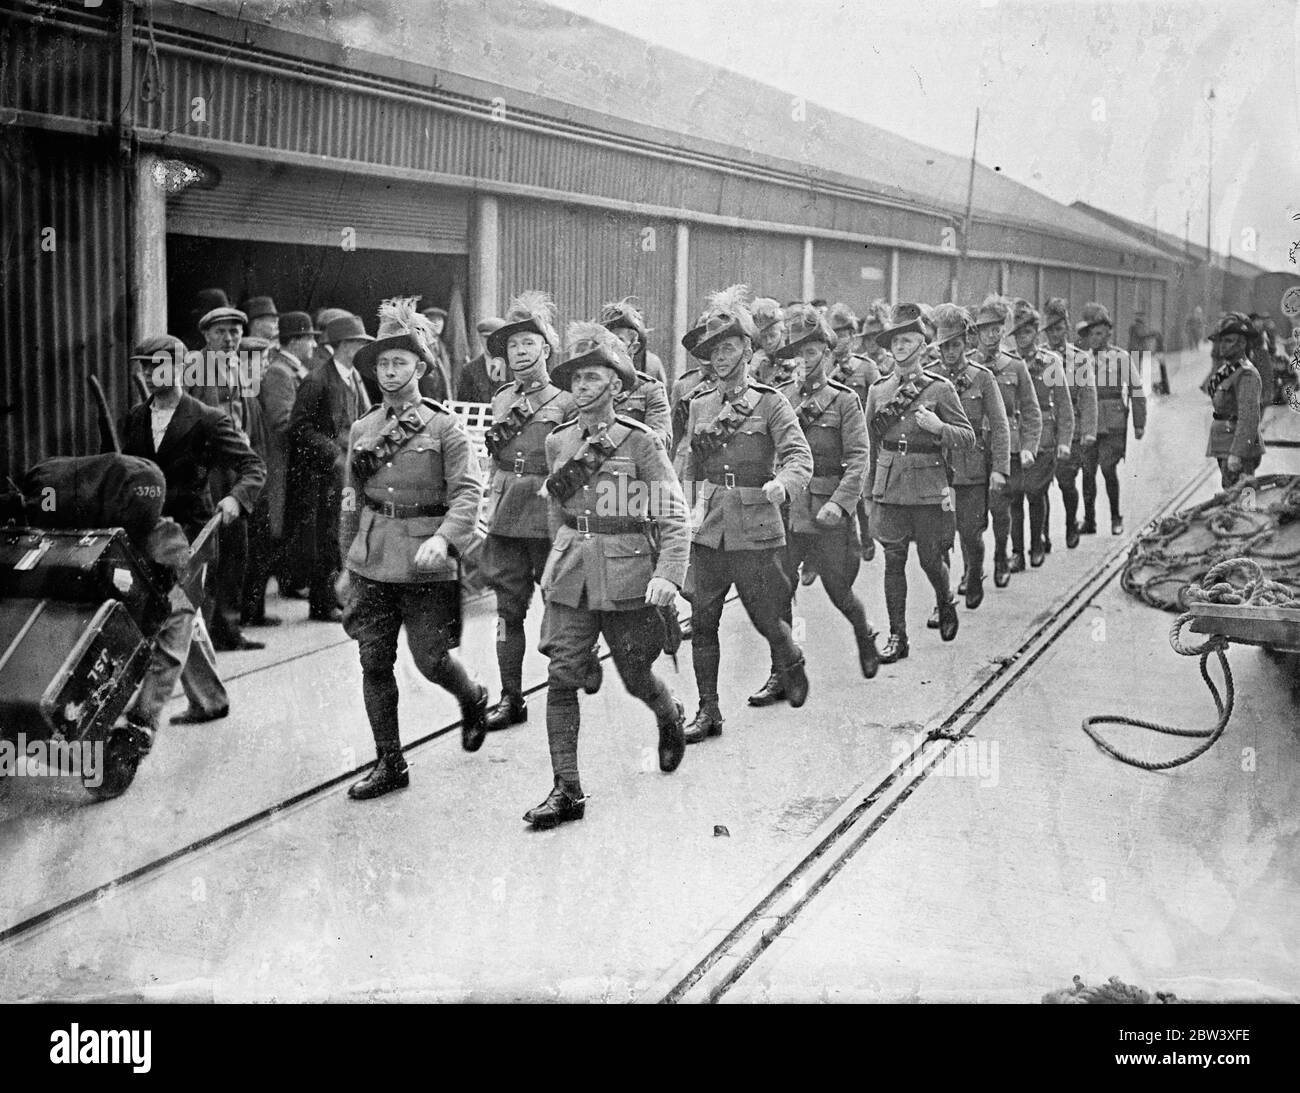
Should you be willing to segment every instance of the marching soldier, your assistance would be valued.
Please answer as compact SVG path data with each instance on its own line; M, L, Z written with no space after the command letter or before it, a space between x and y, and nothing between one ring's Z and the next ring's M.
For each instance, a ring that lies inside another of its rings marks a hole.
M980 338L977 323L979 315L979 308L973 305L965 308L967 319L966 346L969 353L975 354L975 360L983 359L980 353Z
M617 414L634 419L647 425L664 439L666 448L672 445L672 419L667 392L662 381L642 370L635 370L636 384L623 388L615 408ZM633 361L645 358L647 331L643 315L632 303L630 297L620 301L607 303L602 307L599 321L618 336Z
M550 431L575 415L573 397L550 382L548 366L560 353L554 326L554 305L547 294L529 290L512 300L503 325L487 337L488 357L507 359L509 382L494 394L492 405L493 424L484 438L493 464L487 515L488 534L481 553L484 578L497 596L496 651L502 686L501 699L488 715L488 731L500 730L528 719L522 692L522 667L526 646L524 620L551 547L546 502L539 492L548 472L544 444ZM600 685L596 669L589 684Z
M1091 358L1089 354L1068 340L1069 326L1068 302L1061 298L1050 298L1044 306L1044 330L1049 348L1063 358L1065 376L1074 414L1074 427L1069 454L1060 456L1057 461L1056 476L1065 510L1066 546L1071 549L1077 548L1080 536L1077 519L1079 497L1077 485L1084 450L1096 444L1097 418L1097 395ZM1049 529L1045 522L1044 547L1050 550Z
M1139 440L1143 437L1146 422L1146 400L1141 378L1132 375L1131 359L1126 351L1109 345L1113 327L1107 308L1097 302L1084 305L1079 331L1088 337L1093 362L1098 402L1097 446L1083 450L1084 534L1095 534L1096 473L1099 466L1105 483L1111 512L1112 535L1123 534L1123 521L1120 509L1120 488L1117 469L1126 452L1130 404L1132 409L1134 439Z
M710 362L717 382L691 399L686 433L689 444L683 479L693 499L691 567L694 581L692 655L700 706L685 740L692 744L722 733L717 683L720 658L718 631L725 596L734 584L752 623L767 641L790 705L798 709L807 700L808 682L802 655L783 616L790 592L780 558L786 541L780 506L795 491L806 486L812 474L812 455L790 403L773 388L753 382L747 372L757 334L744 302L746 287L739 284L710 296L706 320L693 334L691 353Z
M1034 463L1042 424L1038 400L1025 363L1004 350L1001 345L1010 309L1001 297L989 295L977 311L975 323L979 345L977 361L993 373L1004 401L1010 434L1010 471L1005 488L990 494L990 505L995 542L994 585L1003 589L1009 582L1011 573L1023 571L1025 567L1023 549L1008 561L1007 542L1011 526L1011 508L1022 504L1024 493L1024 468Z
M457 697L462 713L462 746L469 752L481 747L486 729L488 690L474 681L449 650L460 643L460 592L455 555L472 542L482 490L478 460L460 419L439 403L419 396L419 378L435 362L433 325L415 311L415 299L397 299L381 305L379 337L357 353L357 365L374 370L384 399L351 425L340 526L340 549L346 560L336 591L345 604L343 626L359 646L365 705L379 760L366 777L348 789L352 799L370 799L409 785L408 767L402 755L398 722L398 689L394 673L399 629L405 626L412 658L422 674Z
M829 370L829 378L833 381L849 387L858 397L861 404L865 404L866 394L869 387L881 377L881 371L871 357L852 353L852 346L858 323L857 317L845 303L835 303L827 310L826 319L837 340L833 349L833 366Z
M976 433L974 447L949 450L946 455L953 474L952 486L955 503L955 521L963 558L963 575L956 591L965 596L967 609L975 610L983 601L985 534L989 520L989 494L1005 488L1010 468L1010 434L1004 404L994 375L986 368L974 362L967 353L966 340L969 324L965 311L950 302L935 308L936 340L944 375L957 392L963 410ZM926 625L938 629L940 621L937 609Z
M787 327L785 311L775 299L761 297L753 300L750 311L758 336L758 344L750 363L750 373L759 383L778 388L789 382L792 370L788 360L779 356L779 350L786 343Z
M786 358L802 357L802 381L794 387L792 404L813 456L812 478L806 486L796 487L791 496L785 567L792 587L801 562L811 559L831 601L852 626L863 676L869 679L876 675L879 663L875 632L868 622L862 602L851 590L860 565L854 519L864 487L869 459L867 431L860 401L850 388L827 378L826 374L836 336L814 307L799 307L789 318L789 341L779 352ZM765 701L750 700L750 705L765 705L785 696L779 675L774 673L764 690L771 696ZM786 600L786 623L791 621L790 600Z
M872 530L885 548L885 594L891 634L879 657L881 663L894 663L910 654L906 626L906 563L910 543L916 541L918 558L936 596L941 639L951 642L957 634L959 621L949 582L948 557L955 530L955 505L944 450L970 449L976 437L954 387L946 379L923 371L925 338L920 305L908 303L895 306L889 326L877 336L881 345L888 345L897 365L893 374L873 385L868 394L866 417L871 445Z
M877 337L887 324L890 316L890 308L888 302L883 299L876 299L870 304L866 315L861 321L860 352L871 359L875 365L881 377L889 374L893 367L893 361L886 349L877 342Z
M1068 458L1074 430L1073 404L1065 389L1067 383L1063 358L1055 352L1036 346L1042 317L1026 299L1016 299L1013 304L1012 333L1018 351L1030 375L1038 401L1042 425L1034 461L1023 469L1024 495L1029 511L1029 560L1032 567L1042 566L1048 546L1046 529L1047 515L1047 492L1054 478L1058 458ZM1011 510L1013 547L1016 558L1024 558L1024 504L1016 499Z
M673 439L669 449L669 454L679 472L686 452L681 443L685 436L689 398L701 387L710 384L715 380L708 361L700 361L695 367L686 369L674 382L670 392L669 403L672 420ZM682 337L681 343L688 353L692 352L698 333L702 328L706 316L702 315L697 321L696 325Z
M686 504L660 438L642 423L614 413L619 390L637 381L623 344L598 323L571 323L568 333L569 358L555 370L555 382L572 392L579 416L545 439L550 473L545 485L554 540L542 581L546 604L540 650L548 657L547 730L555 783L545 801L525 814L524 821L543 829L583 817L586 806L576 762L580 719L577 688L583 685L590 648L602 633L626 690L653 710L659 729L659 768L668 774L677 768L685 751L683 707L650 668L664 646L665 617L684 578L690 551Z
M1262 458L1263 444L1259 431L1263 392L1263 379L1249 357L1249 350L1259 334L1250 319L1240 312L1230 312L1221 317L1210 337L1215 344L1218 363L1201 387L1212 400L1213 418L1206 454L1216 459L1220 468L1222 488L1229 489L1242 478L1255 475Z

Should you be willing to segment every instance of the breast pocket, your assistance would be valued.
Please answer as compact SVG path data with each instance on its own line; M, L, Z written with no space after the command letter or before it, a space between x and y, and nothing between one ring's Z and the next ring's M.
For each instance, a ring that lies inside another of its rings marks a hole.
M931 456L910 456L910 461L904 472L907 492L920 503L931 504L941 503L946 499L948 488L947 473L944 461L939 455Z
M769 501L758 488L752 491L746 489L745 493L750 495L741 497L741 522L742 530L749 541L754 544L782 539L784 533L779 506Z

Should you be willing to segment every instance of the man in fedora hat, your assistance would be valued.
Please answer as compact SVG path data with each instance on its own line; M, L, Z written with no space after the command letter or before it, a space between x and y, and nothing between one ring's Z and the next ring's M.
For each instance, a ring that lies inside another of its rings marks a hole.
M496 390L506 381L504 375L493 375L489 373L489 358L485 349L469 361L462 372L458 386L457 395L459 401L482 404L489 403ZM484 317L477 322L476 329L480 339L485 341L488 336L504 325L505 320L498 317Z
M269 574L276 574L282 596L306 585L306 574L296 562L293 551L286 550L286 512L288 508L289 426L298 389L309 372L305 362L311 360L319 333L306 312L292 311L279 316L280 344L271 350L263 373L259 395L267 438L267 482L264 496L267 506L271 551L265 572L250 570L246 580L245 613L251 623L258 624L263 620L275 625L264 611L266 582Z
M616 401L616 413L647 425L663 439L666 449L672 444L672 422L667 393L663 382L644 370L635 368L637 361L645 362L645 345L647 330L642 313L632 305L631 298L607 303L601 309L599 321L620 339L634 365L636 382L630 388L624 387Z
M948 558L955 532L955 501L945 452L972 448L976 437L952 383L924 370L926 336L920 304L904 303L894 307L890 323L877 339L889 347L896 364L895 371L869 388L866 415L872 453L871 494L873 503L872 530L885 549L885 596L891 632L879 660L890 664L910 655L906 618L906 566L910 543L916 542L918 559L935 593L941 639L948 642L956 637L959 621L949 581Z
M346 309L334 307L324 307L317 309L313 316L313 326L322 332L318 337L316 346L311 359L303 362L310 371L331 359L333 350L323 332L327 330L330 323L338 319L352 315Z
M1065 540L1068 549L1075 549L1079 541L1077 479L1082 466L1084 450L1096 445L1097 415L1097 396L1091 356L1069 340L1070 329L1068 303L1064 298L1050 298L1044 305L1044 329L1049 349L1062 357L1069 395L1074 413L1074 425L1069 454L1060 456L1057 461L1056 476L1065 511ZM1049 527L1044 527L1044 545L1050 542Z
M216 511L221 513L223 526L229 527L253 511L265 481L265 464L227 414L184 393L183 378L187 354L183 342L166 334L148 338L132 354L141 364L152 393L149 399L132 407L121 426L122 453L151 460L161 469L167 489L161 514L175 520L191 543ZM173 723L200 723L226 717L230 702L217 670L215 654L202 618L179 590L172 592L172 611L155 645L148 676L126 716L150 737L179 677L188 700L188 709L172 718ZM212 483L230 485L213 503Z
M970 610L978 609L983 599L985 533L989 520L989 494L1004 489L1010 472L1010 434L1004 403L995 378L988 369L974 361L966 349L969 321L965 311L951 302L935 308L936 340L943 376L952 384L975 434L974 447L949 449L946 455L953 474L952 485L955 504L955 522L963 559L963 574L957 589ZM940 621L937 609L926 625L938 628Z
M540 581L551 545L546 499L539 493L548 472L544 439L555 427L573 417L576 407L571 395L551 382L548 368L559 360L559 340L554 328L555 305L547 293L529 290L512 299L503 325L487 337L488 357L505 360L510 381L492 397L492 424L485 438L492 465L487 512L488 533L482 549L481 569L486 583L495 592L497 609L496 652L501 681L501 698L488 714L488 730L496 731L528 720L522 681L526 641L524 623L536 585ZM595 661L588 687L599 687L599 661Z
M1023 469L1024 497L1029 513L1029 560L1032 567L1041 567L1050 544L1047 534L1047 492L1054 478L1058 458L1068 458L1074 431L1073 404L1067 390L1068 384L1063 357L1050 350L1039 347L1037 341L1042 322L1039 312L1026 300L1019 298L1013 301L1011 322L1013 339L1031 377L1041 413L1042 425L1034 462ZM1013 498L1011 537L1016 557L1023 558L1025 550L1024 523L1024 504Z
M789 380L793 366L790 360L778 357L778 352L785 341L787 330L784 310L776 299L761 296L752 301L751 314L758 337L758 342L750 363L750 372L757 382L779 388Z
M863 490L870 458L863 408L854 391L826 375L837 336L815 308L799 305L790 314L788 343L777 351L784 357L801 359L800 380L788 395L812 454L813 472L807 486L796 486L791 494L784 565L792 590L801 563L810 560L834 606L852 625L862 676L873 679L878 669L877 634L868 622L862 602L852 589L860 564L855 517ZM775 670L762 690L748 700L751 705L764 706L786 697L781 675ZM791 599L785 603L785 622L792 622Z
M1111 513L1112 535L1121 535L1124 529L1120 506L1120 486L1117 469L1126 453L1129 416L1131 406L1134 439L1139 440L1143 437L1146 421L1146 401L1142 377L1136 376L1128 353L1110 344L1113 327L1108 310L1101 303L1089 302L1083 308L1080 332L1087 337L1093 362L1098 402L1097 444L1083 452L1084 534L1095 534L1096 472L1100 467L1105 484Z
M1024 469L1034 463L1042 427L1041 412L1033 383L1023 360L1006 352L1001 346L1010 309L1002 297L990 294L978 309L974 324L978 338L977 362L992 372L1003 398L1010 434L1010 469L1005 489L991 492L989 500L994 534L994 584L999 589L1009 584L1010 574L1026 569L1023 549L1009 560L1007 549L1011 525L1011 508L1021 504L1024 493Z
M663 773L676 770L685 751L683 706L651 669L665 642L661 611L670 610L687 571L689 535L685 502L660 438L644 424L614 412L621 388L638 382L630 356L619 338L601 323L574 322L567 331L568 357L554 369L554 382L572 394L579 416L546 436L548 520L554 539L541 581L546 605L540 649L549 659L546 718L554 781L548 798L525 814L525 821L539 829L582 818L586 808L576 760L580 718L578 689L585 686L590 650L602 634L626 689L654 713L658 730L658 762Z
M344 631L358 643L365 704L378 759L366 777L348 789L351 799L370 799L409 785L409 773L402 752L398 721L398 688L394 672L399 631L404 627L411 656L422 676L453 694L460 706L463 749L479 750L486 732L487 689L473 680L450 650L460 645L460 590L457 556L473 539L483 486L477 457L460 418L441 404L419 395L420 374L436 361L436 332L415 309L416 300L397 298L382 303L378 337L357 349L353 363L374 372L383 399L350 425L338 543L345 564L336 589L344 605Z
M1206 454L1216 459L1221 473L1221 485L1226 491L1241 479L1255 475L1263 456L1263 443L1259 431L1263 400L1263 379L1248 355L1258 332L1248 317L1239 312L1229 312L1221 317L1209 337L1215 347L1216 366L1201 386L1212 402L1212 420Z
M248 320L247 336L266 340L273 345L279 341L279 315L273 298L269 296L256 296L246 299L239 307L247 316Z
M342 561L338 550L340 509L349 433L354 422L370 408L370 399L353 364L358 351L373 340L359 317L347 313L331 320L325 327L325 340L331 351L329 360L313 369L299 386L288 430L291 449L291 481L301 492L303 511L299 526L303 534L303 553L308 566L309 620L338 623L343 617L334 586Z
M793 409L780 392L751 380L747 369L758 337L746 304L748 287L738 284L710 296L705 321L693 334L690 351L698 360L709 361L717 383L702 389L689 401L683 481L694 501L691 565L694 577L692 655L700 708L685 739L692 744L721 734L722 723L717 684L720 660L719 627L725 597L734 584L751 621L766 640L789 704L796 709L804 704L809 690L803 656L784 617L791 590L781 562L786 540L780 505L810 481L813 457Z

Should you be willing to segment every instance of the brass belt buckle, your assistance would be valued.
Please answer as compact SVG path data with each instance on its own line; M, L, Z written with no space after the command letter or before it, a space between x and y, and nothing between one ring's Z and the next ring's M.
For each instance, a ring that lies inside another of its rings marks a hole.
M735 488L736 484L735 478L735 474L730 472L724 472L724 487L728 489Z
M897 451L901 454L907 454L908 448L908 439L906 433L899 438Z
M521 453L516 455L513 462L513 469L516 476L522 476L525 464L525 456Z
M380 503L382 506L381 510L382 514L390 518L396 518L397 514L396 510L396 506L393 502L385 501Z
M583 535L591 536L589 518L585 515L575 517L576 530Z

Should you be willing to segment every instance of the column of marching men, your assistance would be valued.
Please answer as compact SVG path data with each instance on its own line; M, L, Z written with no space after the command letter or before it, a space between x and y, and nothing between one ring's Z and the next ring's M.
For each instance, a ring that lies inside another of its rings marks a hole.
M818 582L845 621L843 653L867 681L909 654L907 560L913 544L933 600L928 626L952 642L960 629L957 596L974 611L985 599L987 529L993 528L992 578L999 590L1051 552L1049 488L1060 487L1067 550L1096 530L1096 472L1103 472L1114 535L1123 532L1116 467L1124 455L1131 415L1135 440L1145 429L1145 397L1103 306L1089 303L1073 328L1066 302L987 299L977 307L874 301L861 319L845 304L781 303L736 284L712 294L681 343L696 364L666 387L663 366L647 349L647 323L631 297L605 305L593 320L571 323L562 345L550 297L534 290L515 296L504 317L481 322L487 350L458 377L491 401L484 468L460 416L430 393L430 374L448 388L438 328L409 298L384 301L377 338L353 315L326 317L333 354L300 380L305 390L340 388L347 414L322 414L318 439L303 396L277 428L318 440L320 468L341 461L337 529L322 521L343 562L336 582L324 562L301 575L314 617L339 618L358 647L377 762L348 795L369 799L409 784L398 724L397 641L403 626L418 671L457 697L464 749L477 752L488 734L528 721L523 681L527 615L540 588L543 614L539 650L549 660L544 718L554 776L551 792L524 819L544 828L583 817L586 801L578 766L580 697L602 687L601 641L625 689L650 709L662 772L676 771L688 746L722 734L720 618L731 589L769 651L768 677L748 699L749 705L804 707L811 687L791 608L797 588ZM461 562L482 539L474 564L496 598L497 701L459 661ZM223 715L225 696L178 639L142 718L152 722L179 674L190 696L192 721ZM1249 392L1248 322L1222 330L1223 362L1207 381L1218 419L1238 390ZM253 455L232 433L221 448L194 452L196 473L220 464L251 483L221 502L236 515L254 510ZM688 639L699 704L691 719L653 666ZM888 629L876 630L853 586L880 552ZM1229 477L1257 467L1244 427L1242 440L1210 441ZM138 412L144 448L166 450L169 422L157 422L161 395ZM954 593L950 559L959 540L962 564ZM190 410L220 433L221 412ZM228 308L206 314L202 327L227 318ZM373 382L373 406L353 377Z
M1115 467L1123 455L1130 407L1140 439L1146 411L1103 306L1089 304L1071 342L1066 302L1049 299L1042 314L1027 301L989 297L977 308L874 303L863 321L844 305L781 304L740 284L714 293L682 343L697 363L671 386L634 366L644 361L647 326L631 298L607 305L594 321L571 323L562 347L551 298L534 290L517 295L487 338L487 358L504 363L505 379L492 396L484 477L457 415L419 392L431 335L408 301L386 303L378 338L362 349L358 366L374 366L383 397L351 430L340 544L347 563L338 587L347 631L359 644L378 762L349 795L367 799L409 784L397 727L396 639L404 623L417 668L460 700L464 749L477 751L487 733L524 722L525 617L539 588L543 607L539 650L549 661L544 715L553 771L553 789L524 819L537 828L582 818L587 802L578 769L579 691L594 695L602 685L601 638L626 690L646 705L657 729L660 770L676 771L688 746L721 734L725 720L718 691L721 611L731 589L769 650L770 674L748 704L804 706L811 687L791 615L795 589L819 580L847 625L863 678L909 655L906 562L913 543L934 600L929 626L950 642L960 627L948 562L959 536L963 565L956 592L973 611L984 601L986 529L993 520L993 583L999 589L1050 553L1048 488L1055 479L1064 499L1067 549L1095 530L1096 469L1105 474L1114 535L1122 532ZM487 533L478 564L497 601L496 650L502 692L494 705L452 656L459 620L455 558L472 545L475 514L485 488ZM687 626L699 705L692 720L653 667L679 641L678 598L693 608ZM882 644L852 586L880 543L889 633ZM1076 478L1083 471L1084 518L1078 523ZM1114 363L1098 386L1096 364L1104 355Z

